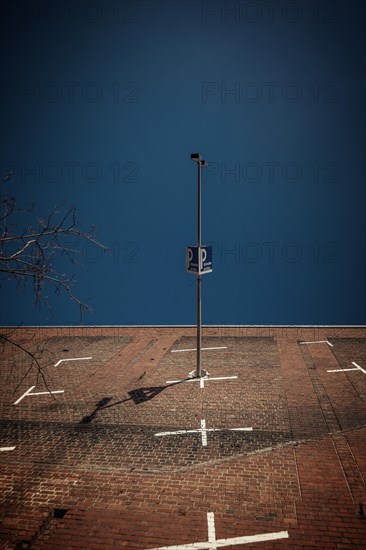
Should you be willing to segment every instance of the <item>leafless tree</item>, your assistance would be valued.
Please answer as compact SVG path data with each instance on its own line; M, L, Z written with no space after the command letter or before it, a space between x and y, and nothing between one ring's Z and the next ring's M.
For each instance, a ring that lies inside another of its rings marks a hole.
M52 288L57 295L63 293L78 306L81 319L85 312L91 311L90 305L78 298L73 289L75 282L75 276L60 271L58 266L62 265L65 258L69 260L70 264L80 263L77 259L83 243L90 243L107 252L106 247L96 239L94 227L87 231L80 229L76 216L76 207L67 208L55 207L44 217L39 217L30 225L25 226L18 222L24 217L28 217L30 210L20 210L16 199L2 189L14 174L8 172L1 183L2 188L0 218L1 225L0 244L0 271L2 288L6 282L14 281L17 285L32 286L35 304L45 304L50 308L48 292ZM30 356L33 363L41 374L41 367L34 353L26 349L22 344L15 342L11 335L0 334L1 341L15 346Z

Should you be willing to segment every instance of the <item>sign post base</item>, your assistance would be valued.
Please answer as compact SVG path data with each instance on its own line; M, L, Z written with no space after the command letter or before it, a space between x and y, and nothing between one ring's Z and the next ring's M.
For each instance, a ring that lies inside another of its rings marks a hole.
M200 378L198 377L197 376L197 370L195 369L189 373L189 378ZM207 377L209 374L209 372L203 369L201 369L201 377Z

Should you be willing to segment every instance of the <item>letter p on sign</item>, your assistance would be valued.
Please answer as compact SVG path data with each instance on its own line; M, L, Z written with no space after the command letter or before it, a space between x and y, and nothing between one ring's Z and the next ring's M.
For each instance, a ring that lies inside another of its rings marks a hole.
M208 273L212 271L212 246L208 246L196 247L192 246L186 248L186 270L191 273L202 274Z

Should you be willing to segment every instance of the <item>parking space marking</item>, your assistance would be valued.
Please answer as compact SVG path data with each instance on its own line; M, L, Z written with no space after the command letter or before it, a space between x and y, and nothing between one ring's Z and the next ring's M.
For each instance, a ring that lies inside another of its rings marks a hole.
M53 365L56 367L63 362L70 361L72 361L89 360L93 358L91 357L81 357L77 358L67 358L61 359Z
M355 365L355 367L362 371L365 375L366 374L366 370L359 366L356 362L352 362L353 365Z
M182 383L191 382L195 382L199 381L200 383L200 387L204 389L204 383L207 381L228 380L238 379L238 375L234 375L232 376L219 377L215 377L205 376L200 378L194 377L196 378L190 378L182 379L167 381L166 382L167 385L172 385Z
M171 350L171 353L176 352L184 352L197 351L197 348L193 348L189 349L179 349ZM220 347L213 347L201 348L201 351L206 350L212 350L223 349L227 349L227 346L222 346Z
M299 342L300 345L309 344L318 344L325 343L332 347L334 347L334 345L327 340L323 340L321 341L307 341Z
M11 447L0 447L0 452L2 452L13 451L16 447L17 446L13 446Z
M33 386L31 387L19 398L18 399L15 403L14 401L14 405L18 404L21 400L29 394L35 387L36 386Z
M152 550L194 550L192 549L213 550L229 546L234 546L242 544L249 544L259 542L271 541L289 538L289 532L285 531L253 535L223 539L216 539L216 534L214 514L213 512L208 512L207 516L208 542L196 542L180 545L167 546L151 549Z
M201 440L202 446L207 446L207 432L228 431L252 431L253 429L252 427L240 428L207 428L205 419L201 419L201 428L197 429L183 430L164 432L160 432L153 434L157 437L167 436L182 435L200 433L201 435Z
M31 396L44 395L57 394L64 393L64 390L57 390L53 391L39 392L31 393L35 386L32 386L19 398L12 404L15 405L16 405L22 401L26 396Z
M356 362L352 362L353 366L354 365L356 366L353 368L339 369L331 370L327 370L327 372L332 373L343 372L354 371L358 371L358 370L366 374L366 370L359 366Z
M216 546L216 537L215 522L214 513L208 511L207 516L208 537L208 541L211 545L212 544L211 548L215 548Z
M201 419L201 432L202 442L202 446L207 446L207 432L206 423L205 419Z

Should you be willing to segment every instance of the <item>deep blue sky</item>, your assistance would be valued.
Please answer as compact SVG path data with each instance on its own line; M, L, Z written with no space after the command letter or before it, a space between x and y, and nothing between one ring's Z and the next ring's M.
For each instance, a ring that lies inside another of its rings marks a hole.
M203 323L213 324L366 324L365 277L365 2L296 2L144 1L21 2L13 0L2 10L1 169L16 172L6 188L23 208L35 202L34 216L45 214L56 205L76 205L81 227L96 226L99 239L112 248L112 254L100 255L91 247L82 248L82 268L70 266L79 281L74 290L81 299L91 299L93 313L84 316L84 324L195 324L195 277L185 272L185 246L196 243L196 167L190 160L190 153L200 151L209 164L203 182L203 242L214 244L213 271L203 281ZM46 308L34 309L31 293L2 282L1 324L78 324L78 309L63 296L51 296L53 319Z

